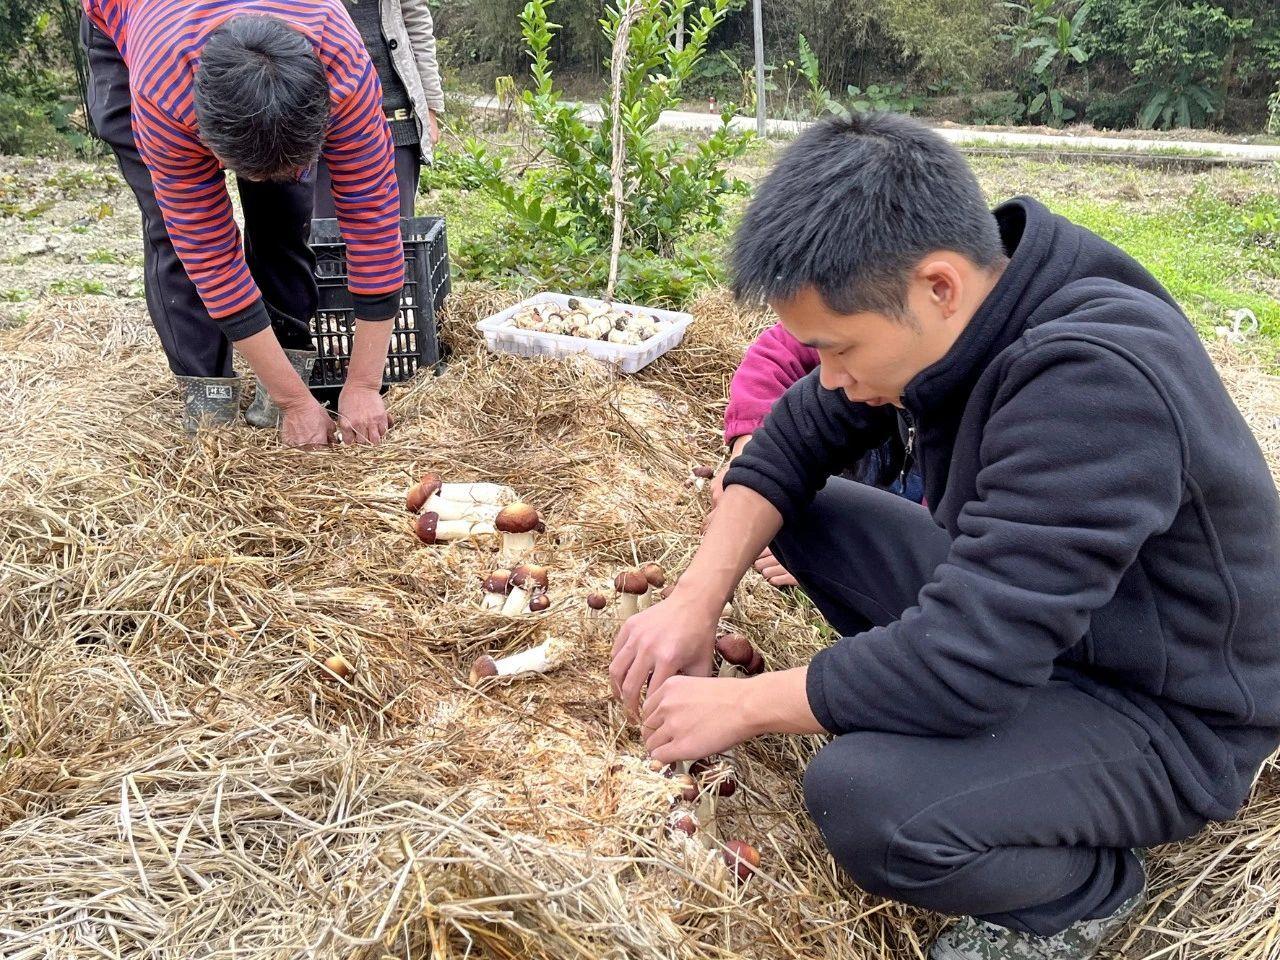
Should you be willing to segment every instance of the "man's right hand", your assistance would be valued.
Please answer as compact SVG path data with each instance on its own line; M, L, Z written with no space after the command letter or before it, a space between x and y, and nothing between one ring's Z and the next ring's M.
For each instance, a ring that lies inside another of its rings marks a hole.
M309 395L295 403L280 406L282 411L280 437L282 445L307 449L323 449L332 445L336 438L336 424L322 405Z
M638 719L640 701L646 686L652 695L670 677L679 674L694 676L711 676L714 659L714 646L719 608L708 616L703 603L700 608L688 592L682 597L679 585L670 597L631 617L624 623L615 640L610 675L614 695L623 702L628 716Z

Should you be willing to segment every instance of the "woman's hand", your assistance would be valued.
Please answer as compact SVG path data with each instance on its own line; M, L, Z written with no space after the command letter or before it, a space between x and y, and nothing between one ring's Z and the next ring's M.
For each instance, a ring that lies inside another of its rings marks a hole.
M376 445L380 443L389 429L389 420L384 401L377 388L371 388L348 382L339 395L338 410L345 443Z
M281 414L280 440L284 446L314 450L326 448L336 442L336 426L326 409L307 393L300 400L280 405Z

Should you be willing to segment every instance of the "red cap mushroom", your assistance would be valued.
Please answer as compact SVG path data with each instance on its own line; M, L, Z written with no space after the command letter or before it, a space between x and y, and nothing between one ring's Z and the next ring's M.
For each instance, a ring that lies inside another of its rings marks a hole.
M620 614L624 620L639 612L639 598L649 590L649 582L642 572L638 570L627 570L618 574L615 578L615 588L621 599Z
M744 668L749 667L756 653L755 649L748 639L740 634L730 633L717 637L715 644L716 651L727 662Z
M489 655L482 655L475 660L470 671L470 680L472 684L476 684L482 679L498 675L498 668L495 659Z
M535 595L530 599L529 606L530 611L536 613L542 612L550 607L551 601L546 593L540 593Z
M422 509L426 502L427 496L424 492L421 485L414 485L408 492L406 496L406 507L408 512L416 514Z
M506 506L498 513L493 526L503 536L502 554L506 560L516 560L531 552L534 546L534 535L540 521L538 511L531 505L521 502L516 502Z
M725 843L722 853L724 861L736 879L740 882L744 882L755 874L760 864L760 855L754 847L744 841L736 840L730 840Z

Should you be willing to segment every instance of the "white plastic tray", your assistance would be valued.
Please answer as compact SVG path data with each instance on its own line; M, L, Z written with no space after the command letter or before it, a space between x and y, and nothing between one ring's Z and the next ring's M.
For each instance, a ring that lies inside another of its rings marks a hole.
M693 318L691 314L619 303L614 304L619 308L652 316L667 324L661 331L638 345L617 344L605 341L521 329L513 325L512 317L527 305L552 304L567 308L571 296L554 293L540 293L479 322L476 327L484 334L488 350L524 356L543 356L562 357L585 353L601 361L615 365L625 374L635 373L680 343ZM605 306L604 301L583 297L573 297L585 304Z

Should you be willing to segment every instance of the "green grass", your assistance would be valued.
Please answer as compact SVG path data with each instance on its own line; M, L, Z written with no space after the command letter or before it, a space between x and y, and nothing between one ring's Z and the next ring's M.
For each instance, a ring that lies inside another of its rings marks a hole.
M78 279L74 280L58 280L51 284L49 289L51 294L76 296L81 295L106 295L108 291L106 285L99 281L90 279Z
M1237 206L1198 188L1188 204L1147 213L1137 204L1126 202L1101 202L1085 197L1057 197L1048 202L1054 210L1121 247L1150 270L1180 302L1203 335L1213 336L1212 326L1224 322L1228 310L1250 308L1259 320L1259 336L1275 347L1280 347L1280 305L1247 279L1249 274L1272 278L1280 277L1280 196L1259 192Z

